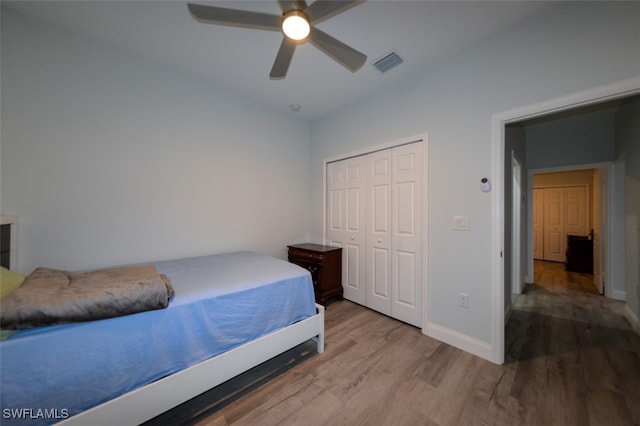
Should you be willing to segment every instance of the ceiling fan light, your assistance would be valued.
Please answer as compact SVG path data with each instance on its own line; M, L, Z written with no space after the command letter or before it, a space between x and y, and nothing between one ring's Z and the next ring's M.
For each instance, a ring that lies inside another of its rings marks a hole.
M310 34L310 25L308 20L302 12L298 11L290 11L284 15L282 26L282 29L285 35L290 38L297 41L305 39Z

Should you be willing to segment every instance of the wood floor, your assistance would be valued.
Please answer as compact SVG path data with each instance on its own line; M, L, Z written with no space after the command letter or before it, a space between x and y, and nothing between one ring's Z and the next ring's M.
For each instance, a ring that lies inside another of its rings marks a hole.
M326 312L326 353L314 354L309 344L284 355L270 367L274 374L259 373L255 379L250 374L238 379L239 385L216 395L215 390L156 419L154 424L229 425L577 425L640 425L640 338L631 329L622 314L623 304L599 296L591 284L591 275L565 272L562 264L536 261L535 284L529 285L517 301L506 329L506 364L499 366L423 335L420 330L347 301L331 303Z

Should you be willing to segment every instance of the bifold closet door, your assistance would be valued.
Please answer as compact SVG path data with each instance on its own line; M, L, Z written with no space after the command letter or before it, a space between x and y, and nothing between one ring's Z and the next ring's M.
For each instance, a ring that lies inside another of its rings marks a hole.
M329 163L327 167L327 189L326 193L327 201L327 244L343 248L342 271L343 297L347 299L363 305L366 305L365 271L365 244L366 240L365 231L365 204L364 183L366 179L365 164L360 156L355 158Z
M564 262L565 258L565 249L566 243L564 240L565 236L564 225L564 215L563 188L544 188L544 260L560 262Z
M417 142L331 163L327 167L327 243L343 249L343 286L345 298L416 326L422 326L423 299L424 237L424 168L423 143Z
M544 189L534 189L533 219L533 259L544 260L544 210Z
M566 186L534 189L534 258L550 261L564 262L566 258L566 247L567 235L574 235L587 236L589 227L590 217L588 208L589 204L589 197L587 187L583 186ZM542 251L536 249L541 245ZM543 215L539 219L539 213Z
M379 312L392 316L392 236L391 226L392 200L391 190L392 186L392 151L388 149L363 156L366 163L367 177L366 222L367 226L366 243L367 250L366 263L366 306Z
M424 255L424 199L425 195L424 180L424 164L423 143L415 143L393 148L392 199L392 287L393 291L392 316L400 320L419 327L423 325L423 295L424 285L423 281Z

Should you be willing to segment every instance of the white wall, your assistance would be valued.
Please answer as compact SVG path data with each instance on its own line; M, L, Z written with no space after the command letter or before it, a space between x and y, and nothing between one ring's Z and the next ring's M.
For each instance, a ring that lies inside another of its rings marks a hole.
M510 30L488 39L469 49L438 63L399 85L386 89L312 123L311 159L312 163L311 236L318 241L322 240L323 224L322 159L426 131L429 136L428 217L428 325L448 333L445 339L458 345L462 342L475 353L486 357L497 344L492 342L491 315L498 297L492 294L492 265L498 254L492 252L495 193L481 193L479 179L492 174L492 118L494 114L640 75L640 54L638 17L640 4L615 2L591 3L565 3L546 14L533 18ZM470 232L453 232L451 225L453 215L469 215ZM469 309L458 308L456 293L461 291L469 294Z
M616 115L616 159L624 162L625 176L626 203L624 215L626 220L625 239L626 266L625 275L626 282L625 286L627 307L633 314L632 319L635 323L636 330L640 333L640 280L640 119L640 97L636 97L628 100L623 103Z
M615 157L614 123L615 107L591 110L587 109L574 113L560 114L554 118L537 123L529 124L525 127L526 131L528 164L530 169L538 169L600 163L613 161Z
M150 260L250 249L285 258L287 244L308 239L309 205L309 124L270 111L230 93L89 40L76 37L7 10L2 12L2 101L1 194L3 214L16 214L19 218L19 271L27 273L37 266L79 269Z

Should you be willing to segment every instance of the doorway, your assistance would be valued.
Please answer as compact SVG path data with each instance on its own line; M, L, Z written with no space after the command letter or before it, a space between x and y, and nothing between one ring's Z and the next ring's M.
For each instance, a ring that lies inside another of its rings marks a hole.
M600 221L600 209L597 203L605 200L598 197L599 168L589 168L540 173L532 170L533 182L533 213L532 218L533 240L533 282L538 283L535 278L540 276L538 268L553 262L558 264L554 267L570 272L582 273L591 284L593 292L598 289L594 273L598 268L594 268L594 259L605 258L600 253L606 246L593 243L595 235L601 235Z
M506 191L506 182L511 187L512 179L512 166L504 163L510 151L505 148L511 145L507 142L508 126L513 124L527 122L531 124L532 120L545 119L552 114L568 112L570 114L582 108L594 106L599 107L607 102L618 102L624 98L637 95L640 91L640 79L629 79L557 99L505 112L494 116L494 178L496 182L496 205L495 216L496 232L493 245L495 249L494 288L494 297L492 319L492 338L493 360L500 364L504 362L504 326L509 313L512 284L512 274L506 272L514 265L510 258L512 253L511 242L511 226L505 227L506 223L511 221L511 215L505 217L505 213L512 211L512 190ZM532 227L533 186L532 179L528 179L524 195L527 221L526 246L526 281L530 283L533 279L533 254ZM614 160L607 170L607 177L618 176L618 179L609 180L607 199L624 202L624 165L615 164ZM585 154L591 154L590 150L580 150L572 167L588 167L601 165L603 160L585 160ZM614 256L611 244L614 218L609 215L608 232L605 248L608 254L605 263L609 266L608 270L611 274L611 260ZM526 155L523 159L522 170L527 171L533 167L530 161L533 156ZM528 133L522 130L515 133L524 134L522 138L528 155L532 148L527 142ZM621 270L624 271L624 245L621 252L616 256L623 261ZM624 233L624 223L616 229ZM521 254L521 260L525 254Z

